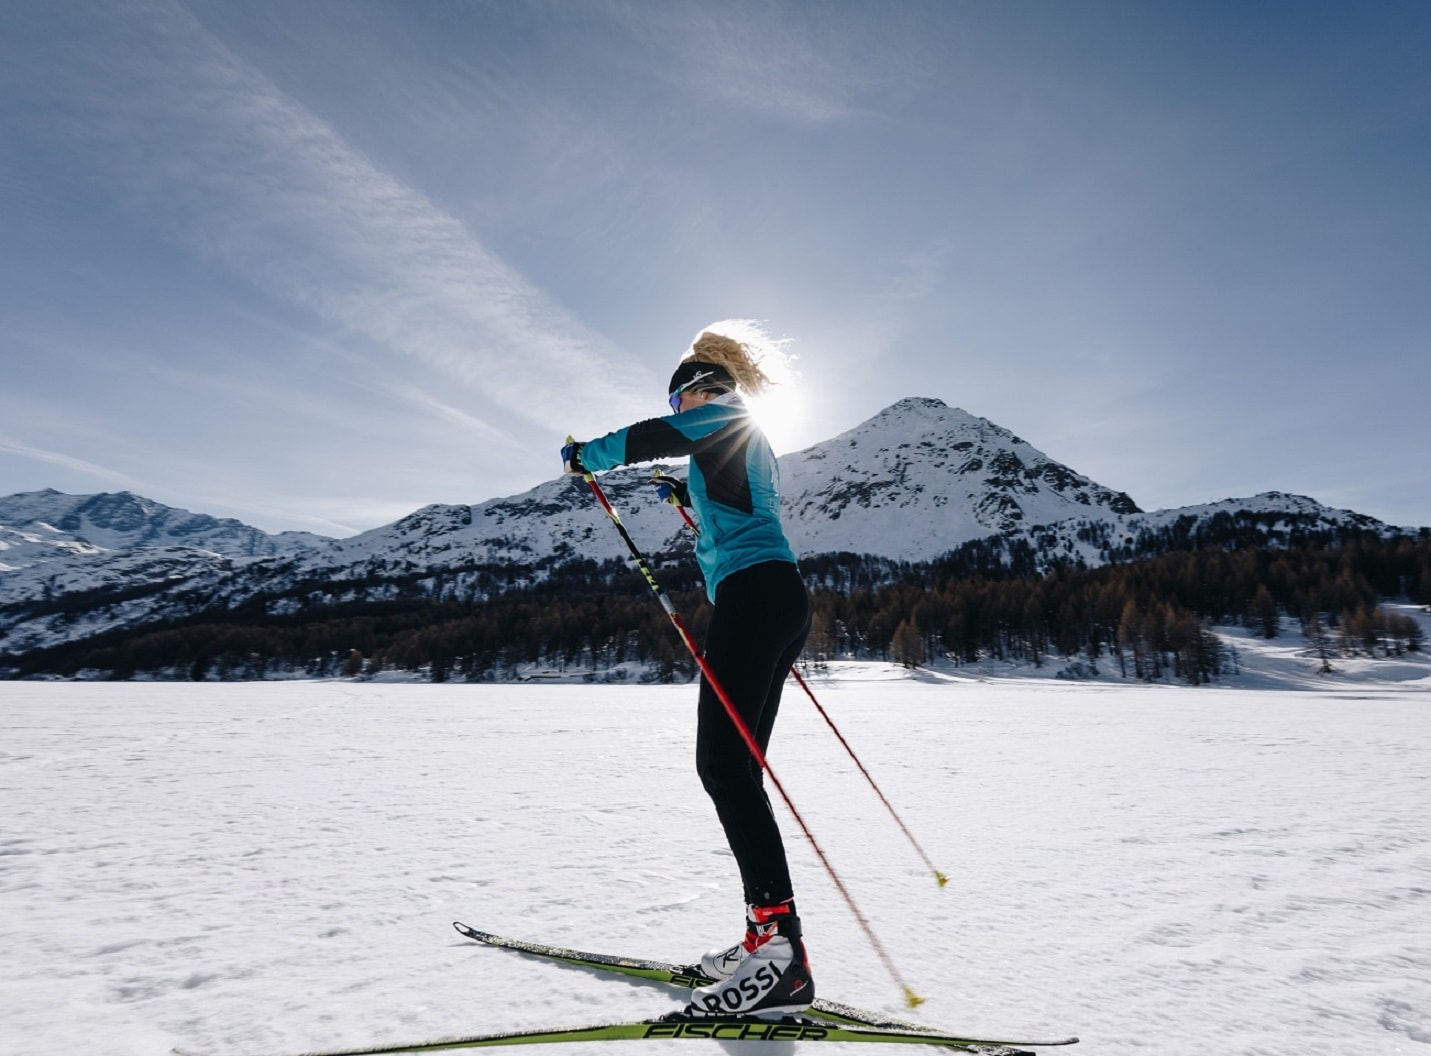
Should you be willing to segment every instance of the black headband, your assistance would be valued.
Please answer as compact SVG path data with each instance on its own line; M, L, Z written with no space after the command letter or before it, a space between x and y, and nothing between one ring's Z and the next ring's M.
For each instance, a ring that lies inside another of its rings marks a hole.
M671 377L668 389L668 394L674 393L679 389L688 387L697 391L705 389L721 389L728 390L734 387L734 380L727 369L717 364L696 360L685 360L680 363Z

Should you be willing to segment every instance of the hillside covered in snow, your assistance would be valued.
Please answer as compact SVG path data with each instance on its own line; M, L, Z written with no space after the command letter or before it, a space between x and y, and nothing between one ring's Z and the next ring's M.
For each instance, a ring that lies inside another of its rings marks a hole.
M270 626L367 605L481 604L588 570L607 569L585 586L609 591L609 578L628 561L625 547L580 482L560 476L522 494L473 504L426 506L391 524L343 540L290 532L275 536L235 521L176 509L127 493L76 497L45 490L0 498L0 671L20 658L89 641L115 641L153 630L212 623ZM930 398L901 400L853 429L780 459L785 524L793 545L813 570L853 559L886 570L953 560L958 568L1004 568L1030 574L1135 561L1182 549L1339 545L1343 540L1410 538L1416 534L1300 496L1272 493L1180 509L1143 512L1130 496L1085 477L992 422ZM683 522L661 503L648 483L654 467L645 465L604 474L603 485L641 546L682 585L691 585L690 539Z

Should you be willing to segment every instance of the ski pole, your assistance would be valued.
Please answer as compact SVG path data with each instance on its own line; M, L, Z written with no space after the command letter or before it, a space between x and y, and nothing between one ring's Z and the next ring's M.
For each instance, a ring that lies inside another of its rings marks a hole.
M928 869L932 872L939 886L944 887L948 881L948 876L938 869L913 835L832 719L819 702L809 685L796 668L792 667L790 672L806 694L861 773ZM676 508L692 532L699 537L700 529L691 516L686 506L679 501L679 494L673 494L676 502L667 501ZM652 480L671 480L658 474Z
M635 563L660 603L701 672L702 676L720 701L753 758L768 776L892 979L901 990L908 1007L914 1008L925 1000L905 983L887 950L860 909L767 760L746 723L696 645L689 629L660 584L646 559L592 473L586 470L582 476L627 546Z

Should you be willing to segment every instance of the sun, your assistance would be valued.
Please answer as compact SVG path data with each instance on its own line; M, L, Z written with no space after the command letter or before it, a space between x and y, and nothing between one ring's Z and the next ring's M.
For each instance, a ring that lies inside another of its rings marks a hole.
M806 411L806 402L798 388L791 384L772 385L764 394L744 400L752 416L765 434L777 456L792 449L797 444Z

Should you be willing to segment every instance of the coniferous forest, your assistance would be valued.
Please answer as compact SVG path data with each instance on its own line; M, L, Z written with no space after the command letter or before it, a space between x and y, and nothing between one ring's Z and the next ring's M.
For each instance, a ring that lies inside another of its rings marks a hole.
M1056 674L1072 678L1108 675L1203 685L1236 670L1237 658L1210 629L1215 625L1238 624L1266 637L1298 632L1328 671L1345 655L1394 656L1424 648L1418 622L1387 607L1389 600L1431 605L1431 533L1390 537L1348 529L1271 535L1255 515L1183 523L1114 544L1093 526L1082 541L1099 548L1103 563L1093 567L1030 542L990 539L969 543L934 562L906 563L862 555L829 553L801 560L815 606L804 663L815 666L836 659L874 659L919 666L937 662L973 669L1009 662L1053 667ZM280 676L356 677L406 671L433 680L504 681L534 677L638 678L659 681L692 679L696 668L643 579L625 562L573 561L550 571L538 583L512 576L513 587L488 589L465 599L425 583L370 583L381 599L290 607L273 616L272 599L0 660L12 676L85 675L114 678L245 679ZM694 564L687 558L657 564L657 575L699 641L709 611Z

